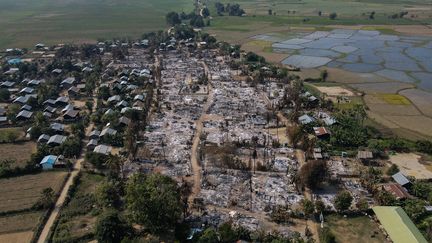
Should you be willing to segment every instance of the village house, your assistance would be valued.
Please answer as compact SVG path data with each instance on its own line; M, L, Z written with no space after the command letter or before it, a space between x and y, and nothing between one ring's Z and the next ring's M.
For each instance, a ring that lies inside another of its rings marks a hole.
M53 169L56 164L58 163L59 159L59 157L54 155L47 155L41 160L40 165L41 165L43 170L46 170Z

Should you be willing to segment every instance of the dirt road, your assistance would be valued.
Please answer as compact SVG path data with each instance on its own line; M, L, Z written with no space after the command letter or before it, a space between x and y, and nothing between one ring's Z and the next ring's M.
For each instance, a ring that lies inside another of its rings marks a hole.
M64 186L55 204L55 207L51 213L41 233L37 242L42 243L46 242L51 229L60 211L60 210L66 199L67 194L72 184L74 179L78 174L82 167L82 163L84 162L85 150L83 149L82 153L74 165L73 171L72 171L70 176ZM85 132L88 136L92 130L95 124L91 123L87 126ZM95 111L96 105L96 98L93 98L93 111Z
M203 108L202 113L200 117L196 123L196 130L194 135L193 140L191 151L191 164L193 175L193 184L192 191L188 199L189 205L193 205L193 202L197 195L199 195L201 188L201 183L202 171L200 163L198 157L198 148L200 143L200 139L202 132L203 126L203 122L205 119L209 108L213 101L213 90L211 84L211 76L209 72L208 66L203 62L204 69L208 77L208 87L207 85L208 95L207 100Z

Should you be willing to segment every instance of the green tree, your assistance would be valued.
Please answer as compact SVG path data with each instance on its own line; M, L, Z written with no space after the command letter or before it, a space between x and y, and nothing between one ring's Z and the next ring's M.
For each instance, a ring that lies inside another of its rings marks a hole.
M97 223L96 221L95 235L98 242L111 243L121 242L121 240L127 236L129 231L130 231L130 227L121 219L117 211L111 210L105 212L98 216Z
M388 169L386 173L387 175L391 176L399 172L399 169L397 165L396 164L392 164Z
M349 192L347 191L340 191L336 196L334 200L334 205L337 211L342 212L343 212L349 209L351 205L353 198Z
M419 221L421 218L426 212L425 206L426 206L425 202L423 200L417 199L408 199L404 201L404 203L403 208L407 214L415 223L419 223Z
M395 197L390 193L386 191L379 191L375 197L375 198L379 204L379 205L384 206L393 206L397 205L397 201Z
M301 202L302 208L304 213L306 217L311 217L313 215L315 208L314 204L311 200L307 199L303 199Z
M9 93L8 89L6 89L2 88L1 90L0 88L0 102L4 102L9 101L10 97L10 91Z
M429 194L432 190L432 188L430 184L426 182L419 181L415 181L412 186L411 188L411 192L414 196L422 198L427 199L427 198Z
M321 199L317 199L315 202L315 207L318 213L324 212L325 208L325 204L324 203Z
M337 13L334 12L330 14L329 17L332 21L333 20L337 18Z
M118 183L116 183L113 181L104 181L104 182L100 184L97 188L95 193L96 197L97 204L101 207L107 208L118 207L120 204L120 193L118 189L120 187Z
M7 175L10 171L11 169L11 164L12 166L15 162L16 161L5 159L4 159L0 161L0 178Z
M202 16L202 17L207 18L210 14L210 12L208 8L206 7L204 8L203 8L201 12Z
M218 229L220 237L220 242L224 243L228 243L235 242L238 238L238 237L235 230L233 228L231 224L232 223L226 222L228 223L222 223L224 224L220 225Z
M219 243L219 238L217 233L215 229L211 228L207 228L202 234L198 240L198 243Z
M54 190L50 187L42 190L41 195L39 199L36 203L35 206L36 208L40 208L47 209L53 206L55 202L55 199Z
M359 209L357 210L364 211L365 211L369 209L369 204L367 200L365 199L367 198L362 198L357 202L356 207Z
M298 175L298 179L300 183L301 186L306 186L311 189L315 189L324 179L327 173L327 165L325 161L309 161L301 167Z
M176 182L169 177L158 174L145 175L141 174L137 174L129 178L126 189L126 202L130 217L131 222L140 224L146 227L150 232L157 233L167 231L173 228L181 216L182 210L181 196L178 188Z
M170 12L168 13L167 13L166 17L166 21L168 25L173 26L174 26L181 23L181 21L178 13L174 12Z
M322 82L326 82L326 81L328 77L328 71L326 70L322 70L320 73L320 79Z

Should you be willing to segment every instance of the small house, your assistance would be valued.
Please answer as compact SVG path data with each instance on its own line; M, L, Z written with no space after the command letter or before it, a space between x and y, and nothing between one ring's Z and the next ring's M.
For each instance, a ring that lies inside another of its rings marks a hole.
M48 145L52 146L56 146L60 145L64 142L66 141L66 136L60 135L53 135L55 136L51 136L47 143Z
M49 135L45 134L41 134L38 139L37 142L43 144L47 143L49 141L50 137Z
M298 119L299 123L303 124L304 125L314 122L315 120L314 118L306 114L301 116Z
M95 149L95 148L98 144L98 140L94 139L91 139L87 144L86 146L89 151L91 151Z
M60 83L60 86L64 88L68 88L72 87L75 83L75 78L73 77L69 77L65 79Z
M316 137L320 139L328 139L330 136L330 132L324 127L313 127L314 132Z
M32 112L26 110L22 110L17 114L16 119L19 120L27 120L31 118L33 114Z
M79 118L79 111L77 110L68 110L63 116L63 120L66 121L74 121Z
M112 148L111 146L103 145L98 145L94 148L93 152L96 153L107 155L111 153Z
M47 155L41 160L40 164L44 170L46 170L53 169L58 160L58 157L54 155Z

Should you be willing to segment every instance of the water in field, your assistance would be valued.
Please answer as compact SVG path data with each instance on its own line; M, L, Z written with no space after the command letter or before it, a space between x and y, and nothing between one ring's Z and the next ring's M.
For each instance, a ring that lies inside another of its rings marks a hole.
M323 66L340 68L347 71L362 73L373 73L383 77L402 82L409 83L417 83L419 87L428 90L432 90L432 37L418 36L403 36L382 34L378 31L362 30L337 29L330 31L317 31L310 33L304 33L284 39L277 39L264 35L258 37L262 39L267 39L273 42L273 47L275 52L287 53L292 54L281 63L297 66L301 68L314 68Z

